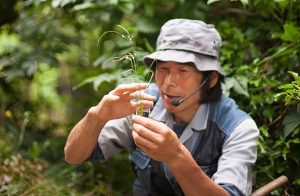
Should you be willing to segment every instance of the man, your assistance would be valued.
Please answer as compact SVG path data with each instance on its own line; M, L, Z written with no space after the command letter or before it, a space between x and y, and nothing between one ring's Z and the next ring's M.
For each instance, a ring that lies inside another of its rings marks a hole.
M88 160L95 162L105 160L124 149L129 150L131 159L134 164L137 177L134 184L134 195L248 195L251 191L251 168L256 160L256 143L259 132L255 122L244 112L238 109L234 101L221 94L221 83L224 79L224 73L218 60L221 43L221 39L214 26L201 21L184 19L173 19L164 24L157 41L157 48L155 52L145 57L145 63L155 71L155 77L156 85L139 84L121 85L117 87L102 99L98 105L91 108L86 115L73 129L70 134L65 147L65 157L67 162L75 164ZM146 109L153 107L149 117L133 115L140 103ZM131 99L142 97L139 104ZM141 96L138 91L146 89L145 93Z

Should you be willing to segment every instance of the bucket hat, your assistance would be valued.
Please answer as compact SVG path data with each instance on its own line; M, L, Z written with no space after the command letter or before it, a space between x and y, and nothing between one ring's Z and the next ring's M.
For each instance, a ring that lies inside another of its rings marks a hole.
M214 70L219 72L222 75L226 75L220 65L219 59L219 55L222 41L220 36L213 24L207 24L204 22L199 20L181 19L172 19L165 23L162 27L159 35L157 39L156 48L155 52L151 54L144 57L144 63L150 67L157 61L172 61L180 63L194 63L196 67L199 71L210 71Z

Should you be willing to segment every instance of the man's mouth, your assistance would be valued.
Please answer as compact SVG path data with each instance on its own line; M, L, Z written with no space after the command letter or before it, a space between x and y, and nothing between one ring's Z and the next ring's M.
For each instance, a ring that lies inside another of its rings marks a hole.
M176 98L176 99L181 98L179 96L175 96L167 94L164 94L165 98L168 100L172 100Z

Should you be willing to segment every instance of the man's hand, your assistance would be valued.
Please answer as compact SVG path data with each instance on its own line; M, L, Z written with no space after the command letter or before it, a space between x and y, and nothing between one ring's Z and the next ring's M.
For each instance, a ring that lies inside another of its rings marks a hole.
M149 118L134 115L132 119L134 123L133 126L133 133L132 131L133 138L137 146L148 155L152 158L158 161L162 161L168 163L166 164L170 164L175 160L178 155L178 151L182 150L182 145L179 140L176 134L169 127L162 123Z
M96 111L98 118L104 121L108 121L108 120L120 118L133 114L137 109L141 105L143 105L143 109L148 109L153 107L153 102L156 98L153 96L140 92L148 87L148 83L136 83L132 84L122 84L118 86L108 94L104 96L100 103L94 108ZM132 101L133 99L137 99L137 102Z

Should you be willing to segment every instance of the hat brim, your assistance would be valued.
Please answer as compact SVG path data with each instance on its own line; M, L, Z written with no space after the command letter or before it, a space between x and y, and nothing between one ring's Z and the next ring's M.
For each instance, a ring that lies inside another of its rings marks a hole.
M159 50L157 51L156 51L151 54L144 57L144 61L147 66L151 68L154 64L155 65L156 61L173 61L179 63L193 63L199 71L217 71L222 75L226 75L222 68L221 69L220 63L216 58L205 55L199 54L192 52L180 50Z

